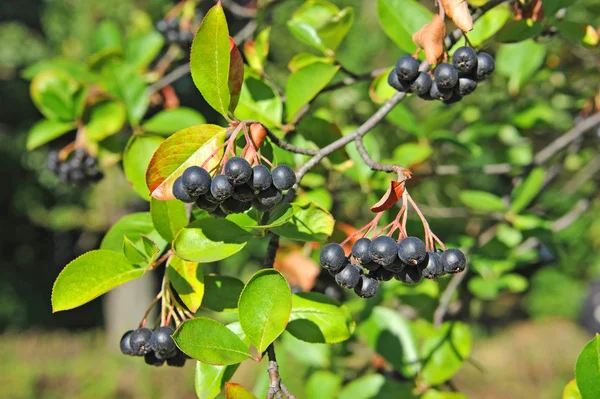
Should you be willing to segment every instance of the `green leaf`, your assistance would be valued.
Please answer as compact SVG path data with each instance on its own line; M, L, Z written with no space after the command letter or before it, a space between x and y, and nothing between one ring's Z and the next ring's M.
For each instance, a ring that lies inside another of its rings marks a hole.
M267 27L258 34L255 39L246 41L243 50L245 57L248 62L249 66L257 72L262 74L264 70L264 62L269 52L269 40L271 28Z
M425 7L414 0L377 0L377 14L379 22L383 30L390 39L401 49L407 53L413 53L417 47L412 41L412 35L418 31L421 27L432 19L433 15Z
M545 16L550 16L554 15L560 9L569 7L574 4L578 0L545 0L543 4Z
M207 308L217 312L230 311L236 311L238 306L238 301L244 286L243 282L236 278L232 277L217 275L204 275L205 293L202 305L203 308Z
M531 39L517 43L502 45L498 51L496 57L496 69L498 73L508 78L508 90L511 95L516 95L525 82L529 80L542 65L545 59L546 51L546 46L538 43Z
M563 391L563 394L562 399L582 399L581 393L580 392L577 386L575 378L566 385Z
M225 219L206 218L197 221L189 225L180 231L175 238L173 244L173 249L178 255L184 259L203 263L212 262L224 259L242 250L247 243L252 238L252 234L229 220Z
M390 98L396 93L396 90L389 85L387 81L388 74L394 69L390 68L391 69L385 71L385 72L374 78L370 85L369 90L369 95L372 101L377 104L382 104Z
M228 82L230 63L230 46L228 26L223 9L220 3L216 3L206 14L196 34L191 48L190 65L192 78L196 86L209 105L222 115L227 117L231 99Z
M191 312L195 313L201 306L205 290L203 270L202 266L196 262L192 262L186 261L175 255L169 258L167 265L167 275L169 280L182 301Z
M298 339L288 332L284 332L281 337L281 340L277 343L277 347L286 352L292 354L297 361L303 365L315 368L328 368L331 366L332 354L332 347L329 345L318 345Z
M575 367L575 377L578 389L583 399L600 397L600 335L596 334L594 338L589 342L586 345L578 356Z
M472 338L469 328L466 324L459 322L446 322L429 338L423 344L422 351L423 367L419 376L420 380L431 385L438 385L448 380L459 370L463 363L469 356L471 352L472 342Z
M126 215L113 225L102 240L100 248L117 252L122 254L123 242L125 236L130 240L141 250L143 244L141 236L144 235L151 239L158 247L161 251L166 247L167 243L158 233L155 229L152 222L150 212L140 212Z
M485 278L478 276L476 276L469 280L468 285L468 290L472 293L477 297L483 300L491 300L495 299L498 295L501 288L501 284L499 280L495 277Z
M382 374L371 374L355 379L344 387L337 399L415 399L418 397L412 393L412 384L400 384L390 379L386 379Z
M301 206L292 204L294 207L294 214L290 220L285 224L281 226L273 228L273 232L278 235L292 239L302 241L325 241L333 232L335 221L332 216L328 211L313 202Z
M296 39L309 46L317 49L325 53L327 52L327 48L318 34L316 28L308 23L301 21L297 21L291 20L287 22L287 26L290 32Z
M37 122L31 129L28 134L27 139L26 148L30 151L51 141L65 134L66 133L75 129L75 124L72 122L62 122L54 120L43 119L43 120Z
M150 205L152 221L156 229L163 238L168 241L172 241L177 233L188 224L188 220L184 203L176 199L163 201L152 198Z
M155 135L137 134L133 134L130 139L125 149L123 156L123 167L126 178L132 185L134 191L147 201L150 201L150 193L146 183L146 170L153 155L156 150L164 140L163 138Z
M596 29L588 24L568 21L559 21L555 23L561 35L574 44L589 47L596 47L599 42L598 33L594 30Z
M247 69L236 111L236 117L242 120L260 120L266 127L277 127L281 125L283 110L283 106L281 98L274 88L251 71Z
M511 21L505 24L503 28L497 33L496 39L500 42L508 43L517 42L529 39L537 35L543 31L544 27L542 23L537 22L531 23L530 21L522 20L520 21Z
M514 293L519 293L523 292L528 288L529 284L528 279L523 276L513 273L512 273L501 276L499 280L503 287Z
M129 263L136 265L140 265L147 262L148 258L141 250L137 248L133 242L124 236L123 247L122 251Z
M158 113L141 125L145 131L165 136L168 136L180 130L197 125L205 124L206 121L202 114L193 109L185 107L180 107L173 109L167 109Z
M535 215L516 215L511 221L514 227L520 230L530 230L538 228L543 228L547 226L547 221Z
M334 399L342 384L342 377L326 370L318 370L311 374L306 383L306 399Z
M63 72L70 76L74 79L79 81L83 80L86 73L86 68L85 64L65 59L42 59L28 66L22 71L21 76L22 78L30 81L41 72L49 70L58 70Z
M287 331L297 338L304 341L314 343L324 343L331 344L344 341L350 337L353 332L355 327L355 323L350 312L347 307L334 299L319 293L307 292L292 295L292 311L289 323L287 327Z
M235 383L228 382L225 387L226 399L257 399L255 395L251 392L239 384Z
M126 282L141 277L147 269L140 268L129 263L124 255L112 251L100 249L88 252L72 261L64 268L55 281L52 292L52 306L53 312L61 311L75 308L84 304L107 292L113 288Z
M133 65L140 69L144 69L150 65L154 59L156 59L164 43L164 36L157 31L153 30L128 39L125 48L125 59L128 63Z
M406 143L399 146L394 150L393 157L393 162L401 164L405 167L409 168L424 162L433 154L432 148L428 144Z
M122 101L126 108L128 119L131 125L137 126L144 115L149 105L149 96L146 85L142 78L133 65L113 63L104 68L102 72L102 80L108 92Z
M467 397L463 394L458 392L454 392L440 391L432 389L430 389L425 392L421 398L422 399L467 399Z
M512 196L511 206L510 208L512 212L519 213L524 210L539 193L544 184L546 173L545 169L541 167L535 167L529 174L513 191Z
M214 399L224 389L225 385L233 376L239 365L221 366L211 365L200 362L196 362L195 381L195 389L198 399Z
M505 24L511 16L511 12L508 5L501 5L491 9L475 22L472 31L468 33L469 41L475 46L479 46L485 42L488 39L495 35Z
M243 226L250 228L260 230L264 230L271 229L283 225L293 217L295 209L292 205L285 203L281 203L269 212L269 219L265 225L255 225Z
M304 118L298 125L296 130L303 138L315 144L319 149L342 137L342 132L338 125L322 118L311 115ZM342 149L335 151L327 157L335 164L341 164L349 159L348 155L344 149ZM303 145L308 146L308 143Z
M118 48L122 48L122 41L121 34L117 25L113 22L107 20L100 22L94 33L95 45L95 49L98 51L106 49Z
M369 347L381 355L397 370L405 376L409 378L415 377L420 368L419 357L415 339L408 323L405 319L396 312L390 309L376 306L369 317L359 325L358 333L367 343Z
M503 211L507 209L501 198L493 194L487 192L474 190L462 190L459 195L459 198L462 203L470 208L486 212Z
M94 141L101 141L110 136L119 132L122 128L126 119L126 111L125 107L122 103L114 101L104 101L91 107L89 120L86 124L86 134L88 138Z
M339 70L339 66L335 66L328 63L316 62L294 72L289 77L286 86L287 114L287 121L291 121L301 108L313 99L331 80Z
M335 58L325 57L320 57L313 54L307 53L299 53L294 56L288 63L288 68L291 72L295 72L300 69L312 63L319 62L333 64Z
M324 24L320 26L317 32L326 47L334 52L337 49L349 31L354 21L354 10L350 7L346 7L330 19Z
M288 283L281 273L273 269L263 269L256 273L248 282L241 293L238 306L239 322L244 332L260 353L264 352L269 344L273 342L285 329L290 317L292 305L291 291Z
M77 119L83 111L83 100L86 92L76 80L66 73L57 69L48 69L35 76L30 85L30 94L33 102L40 112L47 118L52 120L69 122Z
M516 247L518 245L522 242L523 238L521 231L501 222L498 226L496 230L496 236L500 242L504 243L507 247L512 248Z
M141 236L142 246L143 246L145 254L146 254L149 260L149 264L151 264L156 258L156 256L165 248L159 248L157 244L150 238L148 236L142 235Z
M174 182L183 172L187 167L195 165L202 165L213 152L223 143L227 129L214 125L198 125L179 131L166 139L157 149L150 160L146 173L146 184L153 198L162 200L173 199L172 188ZM220 153L216 153L204 166L207 170L211 170L219 163Z
M201 317L185 321L179 326L173 335L173 339L177 345L183 352L191 357L204 363L215 365L231 365L239 363L251 357L251 355L247 348L237 335L222 324L216 321L206 318Z

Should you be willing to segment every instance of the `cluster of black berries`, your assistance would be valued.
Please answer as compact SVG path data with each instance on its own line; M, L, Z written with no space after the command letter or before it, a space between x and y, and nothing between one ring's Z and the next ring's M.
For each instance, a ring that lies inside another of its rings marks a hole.
M347 257L341 245L337 244L327 244L320 253L320 264L334 276L337 284L345 288L353 288L356 294L363 298L369 298L375 295L379 287L379 281L388 281L394 278L408 284L416 284L424 278L435 279L447 273L458 273L464 271L466 264L466 257L460 250L452 248L445 250L426 251L423 241L415 237L407 237L398 243L392 238L388 236L380 236L372 240L364 237L356 241L352 248L351 256Z
M84 184L90 182L95 182L101 179L104 175L97 169L97 160L82 149L75 149L64 162L59 159L59 151L55 150L48 151L46 162L47 168L56 175L58 176L62 183Z
M186 169L180 177L175 180L173 187L173 195L178 199L187 203L195 202L198 207L209 212L213 216L222 217L228 214L244 212L252 207L261 212L269 211L283 199L282 191L292 188L296 181L296 176L293 170L286 165L279 165L271 171L263 165L257 165L253 167L243 158L233 157L228 160L224 167L224 173L211 178L209 172L203 168L196 166L192 166Z
M169 366L182 367L189 357L179 350L171 336L175 331L169 326L157 327L154 331L147 328L140 328L126 332L121 339L120 344L121 353L132 356L144 356L145 362L150 365L155 366L162 366L166 361Z
M166 39L168 44L175 44L181 47L185 48L190 46L194 38L193 32L186 30L181 30L180 27L179 20L175 18L169 18L171 19L161 20L156 24L156 28Z
M493 57L487 53L483 52L476 53L471 47L464 46L457 49L452 56L452 64L446 63L439 64L434 70L434 80L427 72L419 72L419 61L411 56L404 56L399 59L395 67L388 76L388 85L401 92L414 93L424 100L440 100L447 104L457 103L465 96L474 92L479 82L489 77L495 69L495 63Z

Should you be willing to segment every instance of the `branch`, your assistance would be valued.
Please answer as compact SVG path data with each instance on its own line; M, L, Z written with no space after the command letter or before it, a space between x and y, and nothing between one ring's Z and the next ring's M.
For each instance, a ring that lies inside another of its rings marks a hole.
M273 133L267 128L265 127L267 134L272 143L285 150L299 154L306 155L316 155L318 152L318 150L314 149L299 147L292 144L280 138Z
M280 398L282 394L285 398L292 399L297 399L294 395L290 393L286 386L282 383L280 376L273 343L271 343L267 348L267 353L269 361L268 364L269 381L269 385L267 393L267 399L272 399L276 397Z
M236 16L243 18L255 18L258 10L251 8L247 7L236 4L233 0L221 0L222 6Z
M365 163L373 170L377 171L381 171L389 173L397 173L403 169L401 166L393 164L383 164L375 162L370 156L364 146L363 139L362 135L356 139L355 144L359 154Z

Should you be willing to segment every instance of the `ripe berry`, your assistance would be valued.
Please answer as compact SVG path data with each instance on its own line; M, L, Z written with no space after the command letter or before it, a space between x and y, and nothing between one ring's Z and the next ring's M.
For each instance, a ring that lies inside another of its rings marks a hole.
M464 254L459 250L454 248L450 248L443 252L441 256L441 262L445 273L456 273L461 272L465 269L466 265L466 259Z
M477 56L477 67L475 72L475 76L477 80L481 80L486 78L490 76L494 72L495 68L495 62L492 56L484 52L480 52Z
M294 171L290 167L286 165L279 165L273 169L272 173L272 177L273 185L279 190L287 190L293 187L296 182L296 175Z
M452 60L453 65L457 71L465 73L471 72L475 68L477 64L477 53L472 48L467 46L464 46L459 48L453 53Z
M221 202L230 197L233 193L234 189L225 175L216 175L212 180L211 184L210 191L213 197L220 202Z
M396 257L394 261L389 265L383 266L384 268L393 273L398 273L404 269L407 265L403 262L397 257Z
M457 83L459 78L457 70L451 65L447 63L442 63L436 67L434 74L435 80L437 82L437 86L441 89L450 89L454 87Z
M400 80L398 76L394 70L392 70L388 76L388 83L391 87L400 92L410 92L410 83L411 82L407 81Z
M224 174L232 185L240 185L245 183L249 180L252 175L252 168L248 162L244 158L238 157L233 157L228 160L225 165L224 170Z
M147 328L138 328L131 333L130 338L130 345L133 352L135 356L140 356L148 354L151 350L150 340L152 335L152 331Z
M423 277L421 272L422 268L409 266L400 272L395 275L395 278L400 281L407 284L415 284L421 281Z
M410 87L411 91L415 93L420 96L424 95L429 93L431 88L432 82L430 75L424 72L420 72L416 79L411 83Z
M335 280L337 284L345 288L354 288L358 283L362 274L362 270L358 266L348 263L340 272L335 275Z
M426 262L424 262L425 268L422 269L421 273L423 277L427 278L432 280L444 275L443 265L442 264L440 255L436 252L428 252L428 256Z
M260 203L257 198L254 198L251 202L251 206L255 209L260 212L266 212L272 209Z
M181 177L183 186L190 196L198 196L206 193L210 188L211 180L211 176L205 169L198 166L191 166L186 169L183 173Z
M174 355L177 353L177 347L171 335L175 332L172 328L168 326L164 326L155 329L152 333L150 340L150 344L152 349L158 357L165 359Z
M380 268L374 271L369 273L369 276L374 278L380 281L390 281L394 276L394 274L388 270L387 271L384 267L380 267Z
M120 341L120 349L123 354L128 355L134 355L134 352L131 347L130 337L134 330L130 330L125 333L122 337Z
M361 265L369 271L371 271L373 272L377 270L382 267L382 266L372 261L369 262Z
M183 185L181 176L175 180L175 181L173 185L173 195L179 200L186 203L190 203L194 202L197 198L198 197L192 196L185 189Z
M425 260L426 254L425 243L424 245L423 241L416 237L407 237L401 241L398 245L398 256L400 260L404 263L408 265L415 265L419 264Z
M221 209L225 214L229 214L242 213L247 210L251 208L250 202L245 202L239 201L233 198L228 198L220 205Z
M204 196L200 196L196 201L196 204L199 208L207 211L210 212L214 211L220 205L217 203L215 203L211 201L207 198L207 195L202 195Z
M319 261L322 267L329 270L331 273L335 274L342 270L347 263L347 259L344 250L339 244L333 243L325 246L322 250L319 257Z
M472 93L477 87L477 82L474 80L466 77L463 77L459 78L458 82L454 89L454 93L457 94L462 97Z
M177 367L183 367L185 364L187 359L185 355L181 351L177 351L176 355L166 360L168 366Z
M369 249L369 253L373 261L383 266L390 265L395 259L397 255L398 248L395 240L390 237L386 236L379 236L372 241Z
M235 186L234 189L232 196L235 199L239 201L246 202L250 202L254 197L254 192L252 188L248 185L247 184L243 185Z
M272 185L272 177L271 173L268 168L263 165L257 165L253 167L253 171L252 178L250 179L248 184L252 187L257 194L260 191L266 190L268 188Z
M52 150L47 153L46 165L47 169L55 173L57 173L59 168L60 163L59 156L59 152L55 150Z
M369 248L372 241L367 238L362 238L357 240L352 247L352 255L360 264L365 265L372 261L369 252Z
M153 352L150 352L144 355L144 357L145 363L149 365L158 367L163 365L165 361L164 359L159 359L157 355Z
M257 194L256 198L258 202L269 209L273 208L276 205L281 201L283 197L281 191L272 186L267 189Z
M430 91L430 95L433 99L442 100L449 100L452 96L453 93L452 90L444 89L439 88L436 81L434 80L431 87Z
M225 218L227 215L221 208L219 205L214 211L210 212L209 211L209 215L215 218Z
M357 284L354 288L355 293L362 298L370 298L376 295L379 286L379 282L375 278L369 277L365 275L361 275L359 280Z
M156 29L161 33L165 33L169 28L168 22L164 20L159 20L156 25Z
M443 103L447 105L453 104L458 102L462 100L463 97L455 92L453 92L451 96L448 100L444 100Z
M396 64L395 69L394 69L400 80L411 81L416 78L419 72L418 70L420 65L419 61L411 56L407 55L400 58Z

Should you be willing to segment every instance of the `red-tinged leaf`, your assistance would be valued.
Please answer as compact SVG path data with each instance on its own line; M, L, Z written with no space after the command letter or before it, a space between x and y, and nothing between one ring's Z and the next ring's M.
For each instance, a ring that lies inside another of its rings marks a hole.
M443 55L444 51L445 26L443 18L438 15L434 15L432 20L418 31L412 36L413 42L420 48L425 50L427 62L431 65L437 64L438 59Z
M233 113L238 103L243 83L244 75L244 63L240 52L234 41L230 36L230 60L229 69L228 84L230 95L229 111Z
M456 26L464 32L472 31L473 27L473 23L471 15L468 8L468 4L466 0L440 0L445 10L447 16L454 22Z
M370 208L372 212L378 213L386 210L391 208L402 196L404 192L405 185L404 181L400 182L392 181L389 188L382 198L374 205Z
M513 2L513 12L514 14L513 19L518 20L526 20L530 19L534 22L538 22L543 20L545 16L542 0L534 0L525 3L519 2Z
M194 165L200 165L223 143L227 129L216 125L203 124L181 130L166 139L157 149L151 159L146 172L146 183L152 197L161 200L173 199L172 188L175 179L180 176L187 167ZM204 166L209 171L218 164L221 157L219 152Z
M255 395L251 392L239 384L229 382L225 384L225 393L226 399L257 399Z

